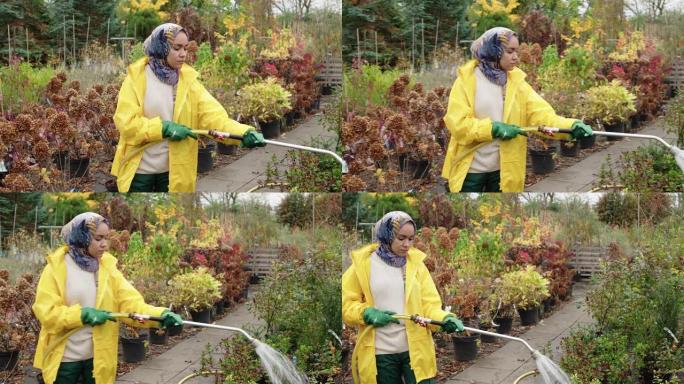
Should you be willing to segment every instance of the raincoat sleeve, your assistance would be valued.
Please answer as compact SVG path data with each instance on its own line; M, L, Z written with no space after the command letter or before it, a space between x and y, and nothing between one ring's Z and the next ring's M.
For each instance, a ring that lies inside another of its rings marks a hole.
M35 301L32 307L34 313L36 317L40 322L43 329L50 333L60 333L83 326L81 319L81 307L79 303L68 307L59 293L60 289L54 274L52 265L48 264L44 269L39 280L37 288Z
M419 279L421 286L421 296L422 298L421 303L424 315L425 316L431 319L438 320L443 320L445 316L450 313L442 310L442 302L438 292L427 267L423 264L419 272Z
M449 96L448 106L444 121L452 137L458 143L462 145L468 145L491 141L493 140L492 133L492 120L488 118L484 119L478 119L474 117L474 105L469 105L464 82L459 76L454 83Z
M551 105L546 101L526 82L524 85L524 91L527 96L526 107L528 124L532 126L545 126L559 128L571 128L572 126L577 120L563 117L557 115ZM564 140L571 140L570 134L554 134L553 137Z
M138 313L153 316L161 316L162 312L167 308L153 306L146 304L141 294L129 283L117 268L113 273L113 281L115 300L118 304L118 311L126 313ZM144 326L158 326L157 322L145 322ZM140 324L136 322L135 326L140 326Z
M363 319L363 312L371 306L365 301L361 286L354 266L352 264L344 274L342 278L342 315L343 321L349 325L358 326L366 325Z
M138 101L134 88L134 82L129 74L125 79L119 93L117 107L113 118L115 125L120 133L120 140L132 145L136 146L162 140L162 121L160 117L150 119L143 116L143 107Z
M254 129L251 126L239 123L229 117L225 109L206 89L203 85L198 82L197 83L199 97L198 102L198 119L199 129L206 130L214 130L226 132L233 134L242 135L249 129ZM228 144L239 145L241 141L231 140Z

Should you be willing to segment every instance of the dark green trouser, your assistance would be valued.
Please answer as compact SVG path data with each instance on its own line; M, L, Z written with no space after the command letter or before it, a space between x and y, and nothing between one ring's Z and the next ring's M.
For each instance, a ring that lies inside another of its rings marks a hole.
M377 384L416 384L416 380L415 375L410 366L409 352L402 352L404 353L390 354L386 354L376 355L377 378L376 376ZM432 379L427 379L420 382L419 384L436 384L436 380Z
M495 172L481 173L468 173L464 181L460 192L501 192L500 187L500 171L493 171Z
M95 380L93 376L93 359L74 362L62 362L59 367L56 379L54 383L57 384L73 384L77 383L90 384L95 384Z
M169 172L158 174L135 174L128 192L168 192L169 184Z

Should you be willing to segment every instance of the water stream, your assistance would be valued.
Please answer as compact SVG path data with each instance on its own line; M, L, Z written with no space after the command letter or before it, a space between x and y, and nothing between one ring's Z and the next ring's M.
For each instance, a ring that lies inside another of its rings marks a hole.
M255 346L256 352L260 359L263 367L266 371L272 384L304 384L308 383L308 379L298 371L294 364L284 355L267 344L255 339L250 340Z
M566 373L552 360L546 356L542 354L535 350L534 355L538 371L539 371L544 383L547 384L570 384L570 379Z

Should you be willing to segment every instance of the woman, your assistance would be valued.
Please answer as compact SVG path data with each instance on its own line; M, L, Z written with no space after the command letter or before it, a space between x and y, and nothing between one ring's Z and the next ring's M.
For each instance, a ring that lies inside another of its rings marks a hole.
M452 314L442 310L441 300L429 272L423 262L426 255L412 246L416 231L415 223L406 212L394 211L385 215L375 226L375 238L379 241L351 253L352 264L342 277L342 305L343 321L349 325L361 327L353 357L354 380L357 384L436 383L434 379L437 373L435 352L431 330L410 322L398 321L392 314L416 314L445 322L441 329L447 332L463 331L463 324Z
M180 25L168 23L158 26L144 42L146 56L130 66L120 91L114 121L120 135L111 173L117 177L118 192L194 192L196 183L198 148L197 138L190 129L216 130L242 135L242 145L249 148L266 145L262 135L249 126L241 124L229 118L225 110L198 81L196 71L184 63L187 56L188 34Z
M44 383L71 384L81 380L85 383L114 383L116 375L119 325L114 320L110 312L138 313L162 317L161 327L183 324L181 317L167 309L147 305L141 295L122 275L116 266L116 259L107 252L109 231L108 222L97 213L87 212L77 216L63 228L61 234L66 244L47 257L47 265L42 272L38 285L33 311L42 325L34 359L34 366L42 371ZM158 322L147 322L139 326L159 326Z
M471 45L471 51L474 59L459 68L458 76L451 90L447 112L444 119L451 136L441 176L447 179L450 191L473 192L522 192L524 187L527 139L527 134L519 127L528 126L546 126L572 129L572 134L553 135L560 139L574 139L593 135L591 127L578 120L558 116L550 105L537 94L525 80L525 73L517 68L519 43L517 35L509 29L499 27L488 30Z

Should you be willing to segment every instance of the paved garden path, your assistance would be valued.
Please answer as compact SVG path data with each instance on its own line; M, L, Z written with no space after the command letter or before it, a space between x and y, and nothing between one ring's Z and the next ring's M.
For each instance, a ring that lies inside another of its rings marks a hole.
M271 145L262 148L252 149L248 153L232 163L218 169L214 169L199 177L196 189L199 192L245 192L256 186L265 179L267 166L274 154L281 165L289 148ZM283 134L278 138L273 140L303 145L310 145L310 139L318 137L335 138L336 134L325 129L320 121L322 114L321 109L316 114L307 118L298 124L296 128ZM322 100L322 108L326 103L330 96L325 96ZM264 193L268 189L259 189ZM284 171L282 165L279 170Z
M488 356L478 358L475 363L463 371L447 380L445 384L512 384L517 377L536 368L535 364L528 349L518 342L509 341L502 347ZM581 281L574 286L572 299L551 315L525 333L519 336L527 341L533 348L541 350L550 343L552 354L551 358L558 363L560 354L560 341L569 334L572 329L592 321L586 310L585 297L590 284ZM527 379L526 383L534 383L534 379Z
M117 378L116 383L140 384L175 384L198 369L201 355L207 343L217 345L221 340L235 334L225 331L205 328L200 332L180 342L164 353L147 359L140 365L130 372ZM253 326L260 324L260 320L256 319L247 309L247 304L243 303L231 310L229 314L214 323L214 324L238 327ZM209 383L214 381L210 378L193 379L188 383ZM251 302L256 286L251 285L247 302Z
M526 188L526 191L533 192L586 192L592 190L594 181L598 178L599 171L607 156L611 155L611 163L615 166L620 158L621 153L636 150L638 147L653 144L663 146L654 140L625 138L610 146L604 150L596 152L567 168L554 172L537 183L531 186ZM651 122L640 131L635 133L644 134L655 135L665 139L669 143L676 143L676 136L667 132L662 117ZM605 137L597 137L597 140L605 140Z

